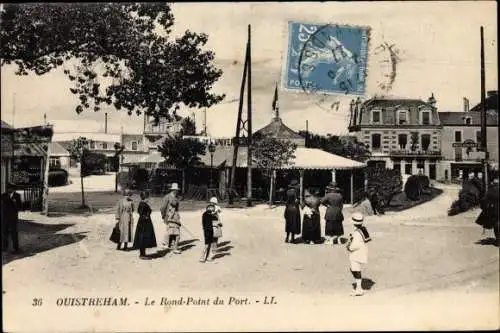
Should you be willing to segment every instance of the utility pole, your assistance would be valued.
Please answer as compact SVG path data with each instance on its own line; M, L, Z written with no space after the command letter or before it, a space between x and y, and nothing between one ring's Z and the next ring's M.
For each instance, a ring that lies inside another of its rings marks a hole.
M485 191L488 187L488 157L489 159L487 148L487 125L486 108L485 85L485 66L484 43L484 29L482 25L480 28L480 55L481 77L481 139L481 149L484 153L484 158L483 162L484 168L484 181Z
M236 127L236 133L235 138L233 143L234 147L233 152L233 157L231 169L229 191L229 203L233 205L235 188L234 190L235 183L237 163L238 150L240 145L240 139L242 131L246 130L246 126L247 122L244 122L242 118L243 108L244 95L246 80L247 70L249 59L248 60L249 48L249 43L247 42L245 55L245 59L243 71L242 81L240 89L239 103L238 108L238 115Z
M247 50L248 54L247 56L248 60L248 64L247 68L248 72L248 78L247 85L248 83L247 92L247 128L248 132L247 155L247 165L248 169L247 174L247 205L248 207L252 206L252 98L251 75L251 26L249 23L248 28L248 46Z

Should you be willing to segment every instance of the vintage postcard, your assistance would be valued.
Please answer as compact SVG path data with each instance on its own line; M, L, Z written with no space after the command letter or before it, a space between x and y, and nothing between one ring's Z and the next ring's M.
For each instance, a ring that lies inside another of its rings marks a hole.
M500 328L498 186L498 70L497 3L490 1L379 2L151 3L8 3L0 5L1 123L2 325L5 332L159 332L447 330L496 330Z

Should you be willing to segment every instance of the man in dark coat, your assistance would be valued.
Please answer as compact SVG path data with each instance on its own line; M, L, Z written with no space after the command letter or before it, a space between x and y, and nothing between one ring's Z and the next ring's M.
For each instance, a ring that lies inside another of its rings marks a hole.
M325 215L325 233L326 243L336 244L340 244L339 240L344 234L343 223L344 217L342 212L344 200L339 188L337 186L335 182L333 182L326 187L326 192L325 196L321 200L321 204L327 207Z
M211 203L208 206L202 216L202 225L203 229L205 246L199 261L203 263L208 260L212 262L213 258L209 258L210 254L211 247L215 245L214 238L213 226L213 222L217 220L217 216L215 210L215 205Z
M17 225L19 220L18 214L21 207L21 198L19 194L15 190L15 185L9 183L7 187L7 192L2 194L2 207L1 212L2 234L2 251L7 251L9 246L9 237L11 237L14 251L16 253L20 252L19 246Z
M493 180L480 203L482 209L481 213L476 221L476 223L482 226L486 229L494 229L494 232L497 244L498 244L500 239L499 226L499 184L498 172L492 175Z
M300 208L299 203L299 197L298 188L299 184L296 180L292 180L286 193L287 200L286 201L286 206L284 214L285 222L285 227L286 237L285 241L287 244L290 240L291 235L291 243L295 243L295 235L300 234L301 230Z

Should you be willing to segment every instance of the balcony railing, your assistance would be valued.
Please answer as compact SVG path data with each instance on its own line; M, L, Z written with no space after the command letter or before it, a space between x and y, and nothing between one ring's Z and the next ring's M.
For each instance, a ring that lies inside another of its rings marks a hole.
M404 150L401 149L397 150L390 150L390 155L397 156L440 156L442 155L441 150L424 150L420 149L414 150L408 149Z

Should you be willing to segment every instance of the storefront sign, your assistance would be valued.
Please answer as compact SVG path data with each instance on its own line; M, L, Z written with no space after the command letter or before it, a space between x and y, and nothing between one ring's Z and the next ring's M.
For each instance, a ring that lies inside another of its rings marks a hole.
M452 147L457 148L475 148L478 146L477 143L470 139L468 139L461 143L460 142L452 144Z

